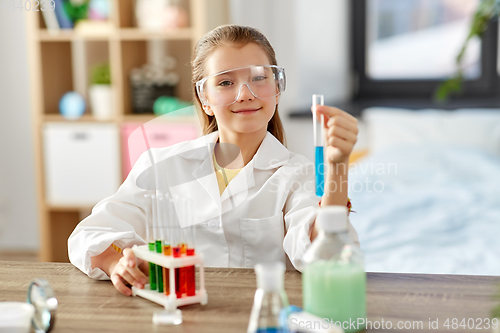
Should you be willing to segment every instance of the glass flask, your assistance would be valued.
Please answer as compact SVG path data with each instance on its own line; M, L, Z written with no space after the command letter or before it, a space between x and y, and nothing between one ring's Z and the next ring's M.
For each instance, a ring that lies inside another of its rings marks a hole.
M255 295L249 323L247 333L259 333L264 332L281 333L288 332L287 325L287 317L283 316L283 312L288 308L288 299L284 287L284 281L285 265L281 262L274 263L258 264L254 268L257 276L257 289Z

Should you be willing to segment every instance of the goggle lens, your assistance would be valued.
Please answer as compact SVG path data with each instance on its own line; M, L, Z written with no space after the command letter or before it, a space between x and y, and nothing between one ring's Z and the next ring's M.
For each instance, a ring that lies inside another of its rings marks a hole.
M238 99L244 84L256 98L263 99L276 96L285 90L285 78L284 69L280 67L272 65L266 66L249 66L219 73L210 76L200 81L201 85L198 90L203 103L213 106L224 106L233 104Z

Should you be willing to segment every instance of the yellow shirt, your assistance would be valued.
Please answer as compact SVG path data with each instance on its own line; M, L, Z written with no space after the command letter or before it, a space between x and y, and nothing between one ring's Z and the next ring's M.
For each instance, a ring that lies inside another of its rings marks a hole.
M238 173L241 169L229 169L220 167L217 162L215 156L215 152L213 155L213 159L216 172L217 179L220 193L221 196L222 194L229 183Z

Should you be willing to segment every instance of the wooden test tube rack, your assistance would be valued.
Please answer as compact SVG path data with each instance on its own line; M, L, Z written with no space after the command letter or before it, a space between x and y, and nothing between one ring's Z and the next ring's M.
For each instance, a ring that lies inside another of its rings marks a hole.
M139 296L161 305L168 311L172 311L180 306L198 303L202 305L206 305L208 301L207 295L204 283L204 270L203 257L202 253L191 256L187 256L176 258L158 253L149 250L148 245L144 245L140 246L134 245L132 249L136 257L155 264L169 269L170 295L166 295L155 290L150 290L148 283L142 290L133 286L132 291L133 296ZM199 288L194 296L184 296L178 299L175 291L175 268L185 267L195 265L199 267Z

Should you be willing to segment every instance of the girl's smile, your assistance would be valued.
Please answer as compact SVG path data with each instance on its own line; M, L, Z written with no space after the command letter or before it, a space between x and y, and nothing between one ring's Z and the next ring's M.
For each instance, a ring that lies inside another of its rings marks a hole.
M246 115L254 114L263 108L256 108L258 109L252 108L243 108L245 109L233 110L232 112L237 114Z

